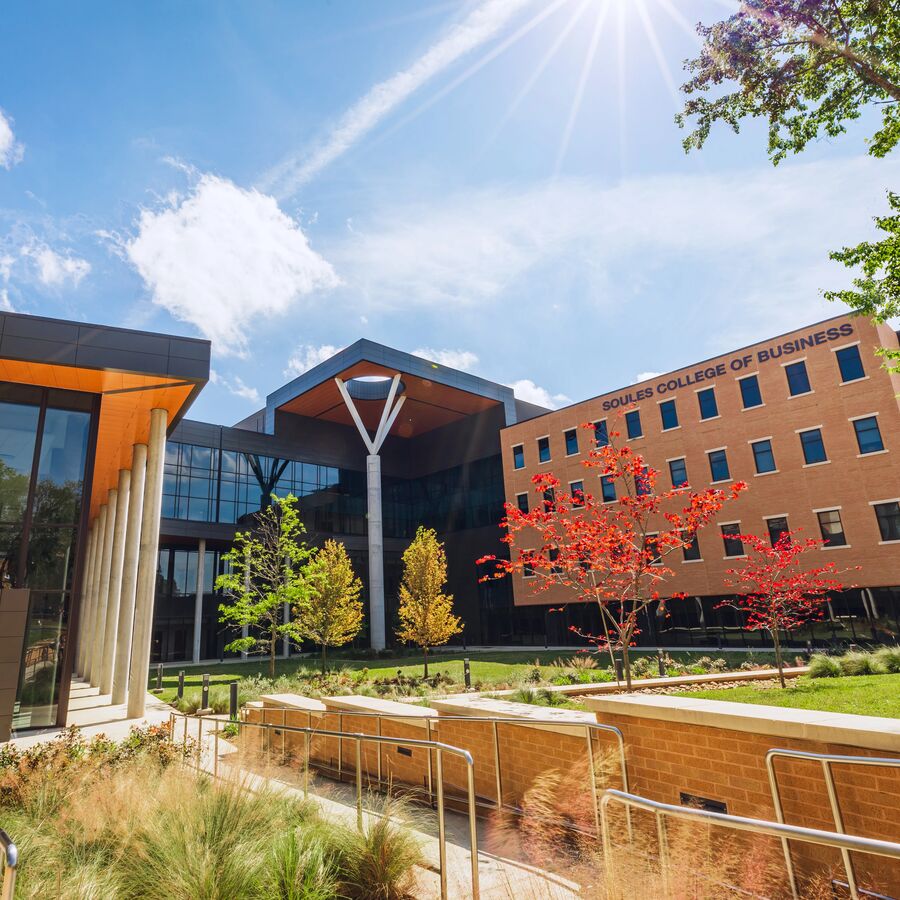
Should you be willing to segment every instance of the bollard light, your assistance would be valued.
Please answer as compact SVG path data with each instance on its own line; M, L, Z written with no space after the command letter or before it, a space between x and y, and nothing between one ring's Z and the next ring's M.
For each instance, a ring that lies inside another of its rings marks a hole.
M623 660L617 658L615 661L616 677L618 683L624 680L624 664Z
M201 708L205 710L209 705L209 681L210 677L209 674L203 674L202 679Z
M178 677L177 698L182 699L184 695L184 690L185 674L184 670L179 670Z
M238 711L238 683L233 681L230 685L229 712L230 721L237 721Z
M463 662L464 666L464 676L465 686L467 690L471 688L471 682L470 661L468 658L464 658Z
M658 671L660 677L666 677L667 673L665 665L665 662L662 650L658 649L657 653L658 661Z
M161 693L162 687L162 679L163 667L162 663L157 664L156 683L156 691Z

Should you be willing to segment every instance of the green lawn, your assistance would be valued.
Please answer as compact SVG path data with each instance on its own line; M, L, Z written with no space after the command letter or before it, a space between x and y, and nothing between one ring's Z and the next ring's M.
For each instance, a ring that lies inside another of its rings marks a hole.
M679 692L676 696L846 713L892 718L900 718L900 674L877 675L811 679L804 676L789 684L789 688L744 686L721 690Z
M543 668L560 659L569 659L576 655L577 647L563 651L501 651L487 652L465 651L438 652L429 655L429 674L445 673L457 684L464 684L463 658L470 658L472 684L480 681L485 690L505 685L514 685L526 676L538 661ZM199 666L184 666L186 690L200 688L203 673L209 673L211 685L220 684L255 676L268 677L268 660L240 662L226 660L222 663ZM395 677L399 669L405 677L422 675L423 657L407 655L394 658L354 659L329 656L329 669L358 671L367 667L370 679ZM688 664L703 656L722 658L736 668L749 659L762 665L771 661L772 655L767 653L717 652L704 653L691 651L680 651L669 654L674 660ZM318 657L300 658L276 659L276 677L317 673L320 665ZM163 673L161 698L168 702L175 698L178 678L178 668L166 668ZM153 689L156 683L156 672L153 666L148 684ZM601 669L608 667L608 658L604 656L597 660ZM563 670L549 668L545 674L549 679ZM632 659L642 654L632 651Z

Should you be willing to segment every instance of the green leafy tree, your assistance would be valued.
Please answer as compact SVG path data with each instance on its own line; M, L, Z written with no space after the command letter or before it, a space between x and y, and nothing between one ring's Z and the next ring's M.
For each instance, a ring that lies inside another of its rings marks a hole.
M874 130L868 138L870 155L884 158L900 141L900 11L896 0L744 0L736 13L710 26L698 25L702 46L698 56L684 65L691 78L681 87L687 98L682 113L675 118L680 126L693 128L683 142L686 151L702 148L715 122L725 123L737 133L744 118L765 118L768 123L768 153L775 165L791 153L799 153L820 136L835 137L845 132L849 122L859 119L866 110L877 111ZM877 243L866 242L831 253L831 259L863 270L853 289L825 292L826 299L843 301L854 310L880 323L897 315L900 308L897 273L900 248L900 205L895 194L887 195L892 213L874 220L889 237ZM882 353L900 371L900 354L895 350Z
M430 647L444 644L454 635L462 631L462 621L452 612L453 596L443 593L447 575L447 562L443 544L438 541L435 530L420 526L412 542L403 553L404 570L399 593L400 604L399 611L400 626L395 633L401 641L415 644L423 649L424 661L424 677L428 676L428 651Z
M303 539L305 530L296 507L297 498L290 494L283 498L273 496L271 504L254 515L252 531L236 533L232 548L223 558L229 565L229 571L217 578L215 587L224 592L227 601L220 605L220 621L231 626L251 629L252 633L230 642L225 649L258 654L269 654L269 675L274 678L276 653L278 640L286 637L297 642L301 636L297 620L284 622L284 604L302 612L308 604L309 588L306 574L312 552Z
M900 316L900 196L889 191L888 199L892 214L874 218L878 229L886 235L884 239L874 242L865 241L854 247L846 247L830 254L830 258L852 268L861 267L862 276L854 279L852 289L824 292L826 299L842 301L858 312L871 318L878 323L884 323L894 317ZM881 348L878 352L887 360L892 371L900 372L900 351Z
M363 615L363 605L359 598L362 586L352 567L352 563L342 543L328 539L307 568L307 579L309 590L308 601L303 608L294 611L295 616L304 637L319 644L322 652L322 674L326 674L326 652L328 646L341 646L354 639L362 627Z
M737 132L745 118L765 118L768 122L768 152L774 163L802 150L823 133L830 138L845 133L847 122L860 118L866 106L877 106L882 120L870 139L870 154L882 158L900 141L900 15L894 0L743 0L738 11L719 23L697 26L703 44L698 57L685 63L691 77L681 88L688 98L677 121L683 128L691 121L693 129L684 141L686 151L702 148L715 122L722 122Z

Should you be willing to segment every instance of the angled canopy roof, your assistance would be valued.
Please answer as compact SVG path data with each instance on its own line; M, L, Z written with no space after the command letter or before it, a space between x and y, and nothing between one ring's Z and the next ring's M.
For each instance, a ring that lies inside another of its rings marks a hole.
M353 426L351 416L334 379L347 380L370 376L390 377L400 373L406 401L390 432L392 436L410 438L498 405L504 408L506 426L516 423L515 399L511 388L364 339L358 341L269 395L266 404L266 432L274 433L275 410ZM373 433L377 427L385 400L356 399L355 403L365 426Z

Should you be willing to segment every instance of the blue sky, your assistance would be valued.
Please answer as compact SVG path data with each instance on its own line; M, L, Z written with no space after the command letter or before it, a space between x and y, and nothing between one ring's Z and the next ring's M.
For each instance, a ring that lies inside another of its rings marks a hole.
M821 142L776 169L766 160L763 127L749 122L740 135L716 131L704 152L685 157L674 121L682 61L697 49L690 23L718 19L734 5L724 0L544 0L270 2L37 3L9 0L0 41L0 305L19 311L212 338L214 377L191 416L226 423L242 418L287 378L362 336L512 384L523 398L560 404L626 385L645 372L662 372L842 311L821 299L820 289L844 285L847 273L827 259L828 250L866 237L897 172L896 162L865 157L865 120L839 140Z

